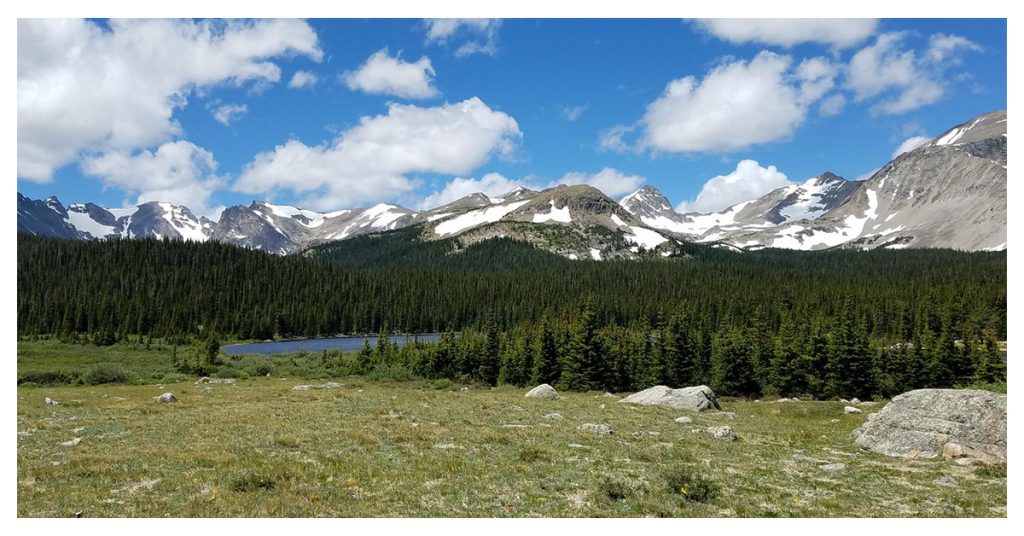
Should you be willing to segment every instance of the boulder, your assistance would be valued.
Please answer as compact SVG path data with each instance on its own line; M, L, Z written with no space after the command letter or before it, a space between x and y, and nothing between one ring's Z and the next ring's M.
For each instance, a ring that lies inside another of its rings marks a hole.
M728 426L719 426L717 427L710 427L706 429L706 432L716 439L729 442L737 440L737 434Z
M935 479L932 482L933 484L939 486L953 488L958 488L959 486L958 481L954 477L947 475Z
M535 398L550 399L556 400L560 398L559 393L551 386L545 383L537 386L526 393L525 397Z
M846 467L846 465L842 463L830 463L821 466L820 465L821 469L829 472L836 472L844 470Z
M721 408L712 390L705 385L673 389L666 386L660 385L633 394L618 401L622 403L629 403L647 406L654 405L668 407L675 409L684 409L698 411L702 411Z
M855 397L850 400L851 405L852 404L859 404L862 402L857 398Z
M677 418L673 421L677 424L689 424L693 422L692 418L687 416L682 416Z
M68 447L72 447L76 446L81 443L82 439L78 437L77 437L70 440L63 442L59 443L60 446Z
M850 406L845 406L844 409L844 414L861 414L862 410L858 408Z
M48 397L45 398L45 402L47 405L54 406L59 405L59 402Z
M177 401L177 400L174 394L169 392L166 392L155 398L159 403L173 403Z
M543 416L544 419L553 420L562 420L563 416L559 413L551 413Z
M576 428L580 430L588 431L599 434L611 434L612 430L609 425L605 424L584 423Z
M913 458L919 457L934 458L942 454L964 465L975 463L1007 463L1007 398L1005 394L969 389L921 389L908 392L895 397L869 420L853 432L853 439L858 447L890 456Z

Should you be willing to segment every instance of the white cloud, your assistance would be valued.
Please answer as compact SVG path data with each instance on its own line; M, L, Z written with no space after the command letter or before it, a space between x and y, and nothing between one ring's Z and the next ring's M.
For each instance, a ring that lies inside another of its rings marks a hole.
M288 87L294 89L298 89L311 87L316 84L319 78L316 74L310 71L296 71L289 82Z
M788 138L805 119L808 107L832 86L836 68L826 60L819 58L806 60L793 70L791 57L764 51L748 62L739 60L717 66L701 80L689 76L670 82L661 97L649 105L642 121L644 129L644 145L653 149L676 152L712 152L742 150L752 145ZM613 148L622 141L621 131L611 131L601 145Z
M982 51L982 47L971 41L961 36L942 34L933 34L929 40L929 47L926 54L927 59L935 64L949 63L954 65L960 63L961 59L959 56L959 51L971 51L978 52Z
M563 117L567 120L571 122L575 122L586 112L589 107L588 105L578 105L576 106L568 106L563 108L561 112Z
M435 97L439 94L433 84L434 71L430 59L425 56L412 63L402 61L398 56L390 57L388 49L384 48L371 55L359 69L344 73L341 78L350 89L375 94L393 95L404 98L419 99Z
M210 152L187 141L175 141L161 144L155 152L147 150L135 153L125 150L117 150L85 158L81 164L82 172L100 178L105 187L116 187L137 196L136 203L163 201L185 205L198 214L212 215L219 211L221 207L210 207L210 197L213 192L224 185L224 179L215 175L217 163Z
M358 125L344 132L332 144L312 146L293 140L256 156L233 186L237 191L266 194L285 189L308 196L303 205L323 209L348 208L361 203L395 198L417 187L420 183L407 175L418 173L466 174L484 163L493 155L510 156L522 135L515 120L505 113L493 110L478 98L474 97L461 102L426 108L413 105L390 104L386 115L361 118Z
M931 138L924 136L914 136L907 139L893 152L892 157L894 159L905 152L909 152L931 141Z
M175 110L186 105L189 96L195 91L222 84L271 83L280 79L280 68L269 59L289 55L303 55L318 61L323 57L314 31L305 21L292 20L236 21L146 20L136 19L108 21L109 28L86 20L24 19L18 20L18 177L40 182L50 181L54 170L76 159L82 151L110 151L152 146L167 141L182 130L172 116Z
M239 117L247 112L247 105L243 104L224 104L214 109L212 114L215 120L223 125L227 126Z
M455 55L461 57L475 54L494 55L497 51L497 34L502 22L500 19L426 19L425 24L427 32L426 39L428 43L439 44L448 44L457 34L467 38L456 50Z
M842 110L847 102L846 97L840 94L834 94L823 99L819 106L819 114L823 117L830 117L839 114Z
M617 152L625 152L637 149L637 147L626 140L626 136L631 134L637 130L638 125L617 125L600 132L598 136L598 146L600 150L607 150Z
M695 21L696 27L721 39L737 44L752 42L785 47L791 47L800 43L815 42L841 49L856 45L874 34L878 23L878 19L703 19Z
M861 101L881 95L888 95L886 99L874 105L871 109L877 113L896 114L906 112L937 101L943 96L943 87L929 72L921 68L921 63L913 51L900 48L904 35L900 33L888 33L879 36L875 43L858 51L851 59L847 72L847 86L854 91L856 100Z
M720 211L737 203L752 200L778 188L787 186L792 184L783 173L779 172L775 166L762 167L756 160L745 159L739 162L735 170L728 174L715 177L706 182L694 200L681 202L675 209L679 212L699 212L703 213Z

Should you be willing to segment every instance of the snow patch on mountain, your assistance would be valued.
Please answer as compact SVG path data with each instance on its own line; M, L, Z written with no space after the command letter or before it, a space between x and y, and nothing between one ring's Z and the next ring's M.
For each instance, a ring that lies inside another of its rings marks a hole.
M504 205L498 205L471 211L438 224L435 228L435 233L439 236L451 235L482 224L497 222L506 215L529 202L529 200L523 200Z
M550 221L554 221L564 223L570 223L572 219L570 214L568 205L564 206L560 209L555 207L555 202L552 198L550 202L550 211L547 213L538 213L533 215L532 221L535 223L542 223Z

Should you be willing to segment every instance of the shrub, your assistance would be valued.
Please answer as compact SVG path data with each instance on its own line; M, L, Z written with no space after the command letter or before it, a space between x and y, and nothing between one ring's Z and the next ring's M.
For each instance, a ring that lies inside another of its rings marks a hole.
M453 388L454 384L451 380L446 378L434 380L431 384L431 388L438 390L447 390Z
M72 384L79 383L81 376L79 372L74 372L62 370L54 371L38 371L28 372L18 377L18 385L23 385L26 383L31 383L43 385Z
M416 374L409 369L401 365L395 364L382 364L375 367L368 376L372 381L409 381L417 378Z
M543 450L533 447L528 447L519 451L518 456L519 461L527 463L533 463L539 461L545 461L549 460L548 454Z
M1007 478L1007 466L1004 464L998 464L996 465L989 465L983 466L975 470L974 473L976 476L990 478Z
M275 367L270 363L261 363L252 368L252 374L255 376L260 376L275 375Z
M95 365L87 371L84 377L85 382L92 385L115 383L127 383L131 378L129 371L122 366L114 363L100 363Z
M37 383L31 381L25 382L21 382L19 379L19 383L18 386L24 388L33 388L40 387L41 385Z
M605 476L599 483L598 489L599 489L601 495L612 501L619 501L624 499L630 494L631 490L629 486L618 480Z
M676 468L665 473L664 478L670 493L681 496L685 501L704 503L714 499L720 494L720 488L710 479L690 468Z
M240 373L238 369L232 366L221 366L210 376L217 378L238 378Z

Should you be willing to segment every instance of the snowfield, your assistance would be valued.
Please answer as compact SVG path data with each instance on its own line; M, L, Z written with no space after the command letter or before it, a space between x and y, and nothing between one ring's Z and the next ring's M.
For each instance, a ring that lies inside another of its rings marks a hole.
M451 235L472 227L488 223L496 222L508 214L529 202L528 200L524 200L504 205L498 205L472 211L466 213L438 224L435 228L435 233L439 236Z

